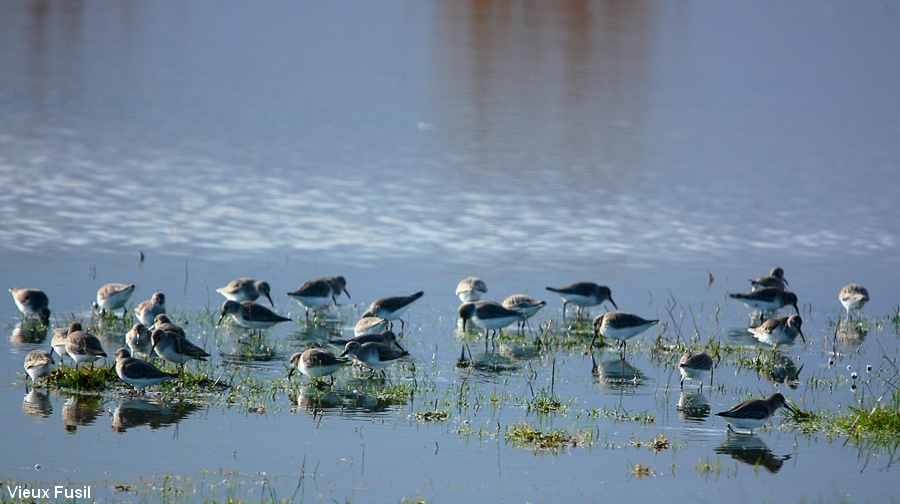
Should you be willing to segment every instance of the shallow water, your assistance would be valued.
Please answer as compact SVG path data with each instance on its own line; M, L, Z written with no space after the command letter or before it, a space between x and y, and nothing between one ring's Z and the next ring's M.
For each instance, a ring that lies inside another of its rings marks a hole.
M222 304L216 288L241 275L267 279L279 312L302 320L302 311L284 294L311 278L342 273L353 296L332 313L344 335L373 298L424 290L403 340L416 369L393 369L390 380L434 389L404 404L376 399L345 369L322 411L309 412L300 386L276 396L263 415L240 405L156 404L115 394L87 402L55 391L26 397L20 375L25 352L47 344L22 342L13 335L18 314L12 302L0 303L7 334L0 359L0 415L9 439L0 477L21 481L93 483L101 498L116 498L112 484L199 483L196 497L225 494L206 485L228 480L240 498L259 499L264 480L281 499L309 500L487 500L496 501L601 500L627 492L639 501L677 495L705 502L760 492L761 500L882 502L896 489L892 454L771 427L749 437L730 437L714 414L743 399L779 390L805 408L843 409L855 402L847 369L874 365L871 387L877 391L900 347L895 326L873 329L858 346L832 346L841 285L862 282L873 296L864 312L874 321L894 316L898 308L898 138L900 34L891 4L864 5L574 2L557 5L416 2L244 5L167 2L106 4L90 2L3 2L0 6L0 188L0 276L6 286L40 287L50 295L55 325L88 313L96 288L109 281L138 284L133 303L165 291L170 312L191 319ZM595 351L596 366L581 347L548 351L500 346L486 355L479 339L470 348L500 370L457 370L461 343L454 331L456 281L473 274L486 280L492 300L523 291L550 303L530 324L560 323L562 303L542 288L586 279L611 286L618 307L664 322L630 345L625 369L610 351ZM654 337L716 339L755 346L745 333L748 310L724 296L779 264L800 300L807 343L785 349L778 373L801 370L796 389L727 363L715 371L716 386L679 393L677 369L648 350ZM324 337L326 330L309 331L301 320L271 329L253 360L238 352L240 333L199 326L194 335L212 353L211 374L236 368L267 381L284 377L287 356ZM594 444L541 454L504 442L503 429L522 423L595 434ZM496 393L502 400L454 410L446 422L422 423L414 416L465 384L474 403ZM547 417L525 410L520 399L551 384L567 410ZM606 409L654 415L652 425L589 414ZM656 455L642 445L662 432L675 446ZM639 461L654 472L640 479L630 472ZM610 384L604 378L617 373L640 379ZM700 460L721 468L708 474L694 468ZM682 419L677 404L692 406Z

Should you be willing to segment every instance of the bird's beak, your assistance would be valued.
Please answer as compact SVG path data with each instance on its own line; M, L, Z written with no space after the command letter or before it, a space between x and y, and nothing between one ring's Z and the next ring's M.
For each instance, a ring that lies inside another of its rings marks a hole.
M267 293L266 292L266 297L270 302L271 305L274 309L274 303L271 298L269 294Z
M611 299L611 295L609 299L609 300L613 305L616 309L617 311L618 309L618 308L616 304L612 298Z
M351 296L345 286L343 289L343 292L347 295L348 299L351 299Z
M217 326L221 323L225 316L225 313L223 312L218 320L216 324Z
M803 330L798 329L798 332L803 342L806 343L805 337L802 331Z
M296 368L292 367L290 368L288 375L288 380L290 380Z
M796 313L799 314L799 309L796 303L792 305L795 310Z

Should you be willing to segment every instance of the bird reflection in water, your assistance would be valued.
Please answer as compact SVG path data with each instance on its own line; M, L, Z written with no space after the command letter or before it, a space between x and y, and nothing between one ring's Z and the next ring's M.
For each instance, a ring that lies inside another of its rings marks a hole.
M740 433L729 431L725 441L714 449L715 453L727 455L740 462L756 467L762 467L772 474L779 472L785 461L791 458L790 454L781 456L775 455L761 439L754 434Z
M677 406L677 410L680 418L686 421L701 423L710 416L711 408L707 397L701 391L697 390L692 392L681 392Z
M70 396L64 405L61 414L65 430L70 434L74 434L79 426L87 426L92 424L103 412L100 396L92 396L75 394Z
M803 364L798 368L795 360L787 356L783 355L780 351L776 351L773 356L771 363L757 369L761 376L774 383L783 384L792 389L797 389L799 382L799 375L803 368Z
M52 407L48 392L33 388L23 397L22 408L23 413L27 416L35 418L46 418L50 416L52 412Z
M620 388L631 387L636 388L642 385L644 374L625 360L624 357L617 356L613 359L597 362L593 354L591 354L592 366L591 372L595 377L597 381L602 382L608 386L616 388Z
M489 373L511 372L518 370L520 366L514 359L509 357L505 352L496 353L492 351L488 352L482 352L473 354L469 353L466 357L467 347L464 342L460 357L455 364L458 369L471 369L477 371Z
M310 414L314 417L336 413L342 415L357 413L369 414L387 411L391 407L406 401L388 392L386 388L387 380L377 378L373 379L351 379L342 383L341 387L336 386L325 388L318 387L314 384L303 384L290 390L288 396L291 406L291 414L301 410Z
M16 323L10 336L10 342L17 344L37 344L44 343L48 330L47 325L43 324L38 321L31 319L23 319Z
M840 320L835 329L835 346L838 341L843 344L849 347L858 347L862 345L868 334L868 330L866 326L858 320L845 320Z
M144 425L150 426L151 431L177 424L201 407L196 404L187 401L171 402L135 398L124 401L113 411L112 430L117 433L123 433L130 429Z

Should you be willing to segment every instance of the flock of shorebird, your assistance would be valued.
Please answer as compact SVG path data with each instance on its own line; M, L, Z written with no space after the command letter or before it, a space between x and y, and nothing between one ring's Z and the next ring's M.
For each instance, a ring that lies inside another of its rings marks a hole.
M356 362L376 373L409 354L398 342L392 330L392 321L399 320L403 329L405 325L402 317L424 293L420 291L411 295L386 297L374 301L357 322L352 339L328 341L344 350L338 356L324 348L312 348L291 355L289 377L297 370L313 379L328 378L349 362ZM191 360L205 360L210 354L188 340L184 331L167 318L164 293L157 292L133 309L138 321L125 336L126 347L115 352L117 375L140 393L147 388L180 375L162 371L149 361L153 353L162 359L182 367ZM774 268L769 275L752 280L753 291L729 296L760 312L763 322L749 330L758 340L773 346L792 343L798 335L804 340L796 295L786 290L787 283L782 268ZM474 276L459 281L456 293L462 303L457 311L464 333L469 322L484 329L486 345L492 335L516 322L520 330L547 303L524 294L512 295L500 303L480 299L487 293L486 283ZM627 341L660 322L619 310L608 287L589 282L579 282L567 286L545 288L563 299L563 318L570 303L579 311L608 302L616 309L597 315L593 320L592 350L599 337L615 340L623 356ZM258 331L289 320L255 301L263 295L274 308L268 282L242 277L217 290L227 299L221 307L217 326L228 316L238 326ZM91 363L106 355L98 338L85 330L78 321L57 329L52 332L52 350L32 350L25 358L24 369L33 382L50 374L54 364L52 353L70 357L74 364ZM343 294L350 296L343 276L333 276L308 281L288 295L306 309L306 316L333 303ZM780 406L793 410L782 394L776 393L765 399L744 401L731 409L717 414L733 426L751 431L766 421ZM48 296L39 289L10 288L10 292L19 310L27 317L37 317L47 326L50 315ZM98 289L94 310L110 314L121 308L124 316L135 285L109 283ZM682 389L686 379L702 382L712 374L713 359L703 351L686 351L679 362ZM850 317L853 311L860 311L869 299L866 288L850 283L841 290L839 299ZM786 306L792 306L797 313L787 316L765 317Z

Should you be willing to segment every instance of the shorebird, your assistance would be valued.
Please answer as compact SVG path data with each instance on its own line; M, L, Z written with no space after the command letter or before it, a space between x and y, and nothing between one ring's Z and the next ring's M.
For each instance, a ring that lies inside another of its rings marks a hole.
M119 348L115 354L116 360L116 372L122 381L134 387L138 393L142 393L144 388L172 379L177 378L178 374L167 373L160 370L151 363L132 357L127 348Z
M29 351L24 361L24 369L34 384L40 378L49 375L54 364L52 356L47 350L39 349Z
M345 348L347 344L354 341L360 344L371 342L374 342L396 347L399 351L406 351L397 341L395 333L389 330L386 330L377 334L367 334L355 337L351 339L347 340L334 339L328 341L329 344Z
M712 374L713 362L712 358L705 352L697 351L686 351L681 357L679 363L679 370L681 375L680 388L683 389L683 382L687 379L700 381L700 390L702 390L704 379Z
M401 323L401 330L405 328L405 324L401 317L405 314L413 303L424 295L424 291L420 291L408 296L396 296L380 298L372 303L367 311L362 314L361 318L376 316L382 318L390 322L399 319Z
M355 325L354 334L356 337L368 334L378 334L389 329L389 321L379 317L371 316L361 318Z
M88 362L92 363L101 357L107 357L101 343L97 337L83 330L81 324L77 322L73 322L70 326L66 340L66 350L68 354L73 360L76 366L82 362Z
M238 302L230 300L226 300L221 307L221 315L216 325L219 325L226 316L230 315L233 321L238 325L242 327L258 330L271 327L279 323L292 320L291 319L278 315L262 305L249 301Z
M183 364L194 359L204 361L210 356L206 351L195 345L179 334L156 329L151 334L152 348L158 356L167 361L179 365L183 368Z
M342 293L347 295L348 299L352 298L346 288L346 279L342 276L330 276L323 278L332 288L332 300L336 306L337 304L337 299Z
M848 319L850 316L852 310L856 310L860 316L863 306L869 301L869 295L867 289L861 285L857 284L848 284L842 288L839 294L839 299L841 303L847 311Z
M344 351L339 357L343 357L348 356L355 361L372 370L372 376L374 376L376 370L380 370L383 376L386 376L384 369L398 360L409 355L407 351L400 351L390 346L378 343L371 342L362 344L354 341L347 344Z
M286 294L295 300L306 309L306 319L309 320L309 309L316 311L320 308L327 305L333 301L333 295L334 291L330 283L324 279L310 280L304 283L295 291Z
M142 355L145 359L149 358L152 352L151 332L142 323L135 323L130 331L128 331L125 338L126 344L130 350L132 356Z
M485 282L479 278L475 277L467 277L460 281L456 289L456 294L462 303L469 302L473 302L481 300L482 295L487 293L487 288Z
M784 279L784 270L780 267L774 267L768 275L749 280L753 288L760 288L773 287L785 290L786 286L788 283L786 279Z
M289 381L294 371L298 370L312 380L332 375L349 362L349 359L337 356L326 350L319 348L311 348L302 352L298 352L292 355L290 359L291 368L288 374Z
M269 301L273 308L274 304L270 296L270 287L268 283L264 281L257 281L251 278L239 278L232 281L224 287L215 290L223 295L226 299L237 302L248 301L255 301L259 296L264 295Z
M746 293L729 294L730 297L739 301L747 306L764 313L774 311L790 305L799 313L799 308L797 307L798 299L794 293L782 290L775 287L766 287Z
M617 310L618 308L611 296L611 291L609 287L603 286L590 282L578 282L562 287L546 287L546 290L553 292L562 297L564 301L563 312L565 318L566 308L569 303L574 304L579 307L589 307L598 305L608 300Z
M68 326L62 327L55 328L52 332L51 345L54 351L60 358L60 363L62 363L62 358L68 355L66 348L66 343L69 330Z
M729 424L728 428L733 431L732 426L748 430L752 433L754 429L766 422L780 407L785 407L790 411L796 413L796 410L787 404L785 397L779 393L773 393L765 399L747 400L726 411L715 414L725 419Z
M167 316L166 314L158 314L154 319L152 329L159 329L164 331L171 332L175 333L183 337L187 335L186 334L183 328L174 324Z
M801 331L802 321L801 315L793 314L789 316L780 316L766 320L756 327L749 328L748 331L753 334L755 338L762 342L772 346L777 346L785 344L792 344L799 334L805 344L805 337Z
M463 321L462 329L465 333L468 320L485 330L485 341L486 347L490 335L490 331L495 331L495 334L504 328L515 322L520 321L525 319L525 315L518 311L505 308L501 304L491 301L478 301L476 302L466 302L459 306L458 311L458 316Z
M645 319L637 315L625 312L617 311L612 311L607 313L601 314L595 317L593 321L594 334L591 343L591 350L598 336L615 339L620 343L622 352L624 353L628 339L640 334L659 322L657 319Z
M95 308L102 314L109 312L110 313L119 308L123 308L123 318L128 311L124 308L131 297L135 289L135 284L128 285L116 283L107 283L98 289L96 296Z
M38 317L45 326L49 322L49 318L51 313L49 309L49 298L44 292L38 289L22 288L13 287L8 290L10 292L18 309L27 317Z
M520 320L517 324L517 329L524 329L527 320L537 313L540 309L546 305L546 301L540 301L530 296L523 294L515 294L506 298L502 303L502 307L512 310L517 311L524 315L524 319Z
M152 325L156 316L159 314L166 314L165 303L165 295L160 292L156 292L151 297L151 299L141 302L134 310L137 317L141 323L148 327Z

